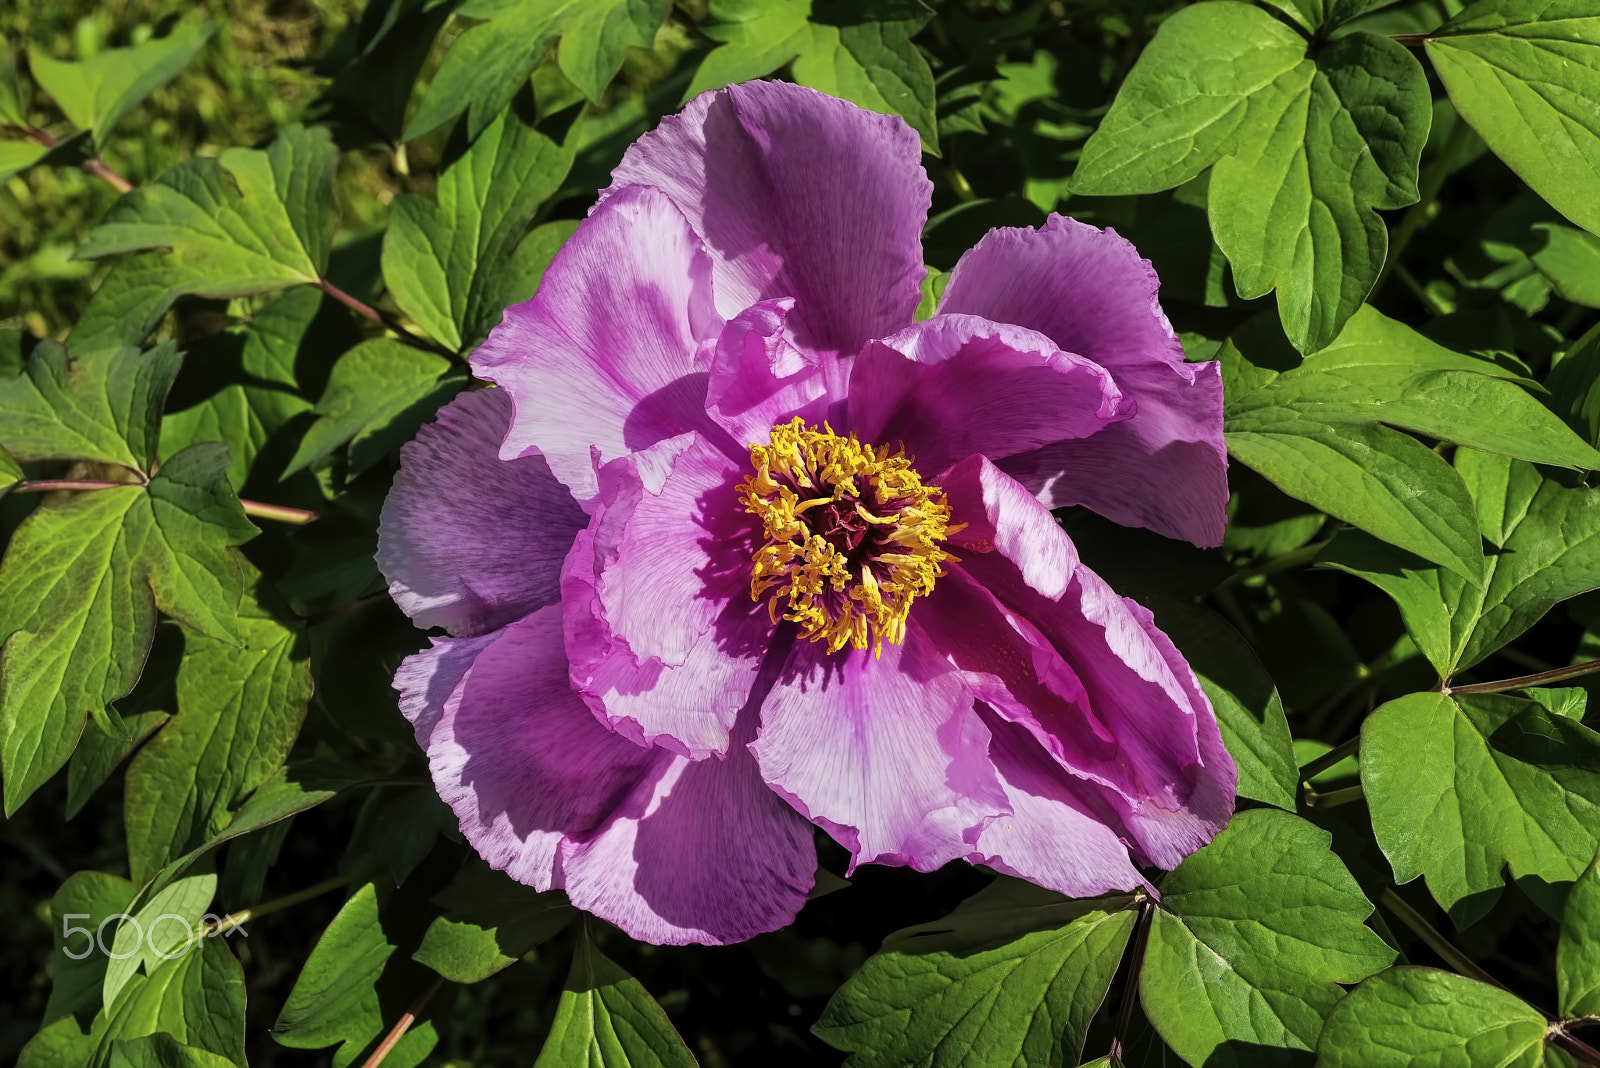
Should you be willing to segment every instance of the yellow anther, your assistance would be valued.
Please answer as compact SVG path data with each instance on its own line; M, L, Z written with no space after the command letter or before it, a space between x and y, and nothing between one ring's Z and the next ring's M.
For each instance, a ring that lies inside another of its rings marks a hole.
M769 595L769 618L795 622L806 639L826 642L829 653L848 645L880 655L883 642L902 643L911 604L917 596L930 593L944 562L955 558L940 546L964 525L949 523L949 507L939 487L925 486L902 449L861 444L854 435L842 438L828 427L808 427L798 418L773 428L769 444L749 446L753 473L738 488L741 504L761 522L765 542L752 558L751 595L756 600Z

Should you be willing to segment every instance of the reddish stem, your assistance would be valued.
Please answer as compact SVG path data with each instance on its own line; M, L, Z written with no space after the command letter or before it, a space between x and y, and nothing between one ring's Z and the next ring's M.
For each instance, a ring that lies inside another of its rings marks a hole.
M404 1036L443 981L441 976L435 980L412 1004L390 1031L368 1059L363 1063L362 1068L377 1068Z

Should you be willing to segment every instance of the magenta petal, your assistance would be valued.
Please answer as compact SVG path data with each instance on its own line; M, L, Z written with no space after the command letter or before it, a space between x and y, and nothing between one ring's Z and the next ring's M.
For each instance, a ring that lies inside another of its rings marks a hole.
M782 926L792 920L810 889L816 861L809 825L761 783L753 760L741 747L725 761L691 762L660 749L642 748L605 729L569 689L558 608L552 605L484 640L469 670L441 700L446 674L458 664L402 671L403 704L435 704L428 755L437 789L458 816L463 835L491 865L540 890L565 886L574 903L618 925L633 937L660 943L733 942ZM437 650L411 660L448 658Z
M1111 232L1053 215L1042 229L994 229L961 258L941 299L940 313L968 313L1037 330L1065 349L1109 368L1124 395L1137 404L1137 415L1087 439L1057 443L1007 460L1003 466L1053 507L1083 504L1124 525L1142 526L1205 546L1220 544L1225 523L1226 453L1222 435L1222 389L1217 364L1185 364L1182 349L1157 301L1158 277L1128 241Z
M454 696L479 653L500 637L496 632L464 639L432 638L432 647L406 658L399 667L393 684L400 696L400 710L412 725L418 744L424 751L428 749L433 733L448 705L453 708Z
M458 684L434 708L435 725L426 748L436 788L458 817L463 835L491 865L540 890L560 885L555 852L564 833L589 831L606 819L619 799L669 755L640 747L606 730L571 691L561 644L559 608L551 605L504 629L482 649ZM398 677L403 706L436 701L442 685L425 692L413 688L416 671Z
M562 575L566 638L573 684L609 725L640 745L662 745L680 754L697 758L728 751L728 732L751 691L774 629L766 611L750 597L751 521L736 498L741 469L698 435L683 435L602 468L592 527L580 536Z
M611 920L635 938L660 944L738 942L789 924L804 903L815 881L816 858L812 827L762 781L757 764L745 745L753 733L755 710L751 708L736 730L727 758L694 762L672 757L662 774L640 784L598 833L562 846L567 891L575 905Z
M443 627L456 635L484 633L558 599L561 563L586 517L565 487L552 476L544 458L535 453L508 462L498 459L498 449L511 419L511 400L501 390L474 390L457 395L401 452L401 466L381 512L377 560L396 602L420 627Z
M1102 822L1094 807L1078 798L1088 785L1075 780L1040 748L1024 729L991 714L983 716L992 736L990 751L1012 810L983 828L968 859L1074 897L1087 897L1148 885L1133 864L1116 830Z
M1088 437L1130 413L1109 373L1095 362L1061 350L1042 333L969 315L940 315L868 345L854 363L850 381L849 428L865 441L903 444L924 474L932 474L975 452L997 460L1058 441Z
M1077 551L1052 514L1038 503L1028 490L980 454L963 459L939 478L950 507L952 522L965 526L948 539L958 559L970 553L998 552L1018 568L1025 583L1047 598L1058 599L1066 590L1078 563Z
M717 306L725 319L769 297L793 297L797 301L789 326L796 344L812 354L854 355L869 339L893 332L912 320L923 272L920 236L933 189L922 168L919 138L901 119L865 111L849 103L790 83L756 81L701 95L628 149L601 204L635 184L663 189L686 215L714 258Z
M974 712L971 690L917 629L915 614L903 645L885 644L878 659L869 650L827 654L820 643L800 643L763 706L761 735L751 747L767 783L852 852L852 863L904 864L926 872L968 853L970 838L988 821L1008 808L988 755L988 732Z
M830 357L823 364L791 343L784 325L795 303L792 298L777 298L756 303L730 319L718 340L710 371L707 398L708 413L735 441L745 445L769 440L771 428L798 415L811 425L825 422L834 395L843 396L849 361Z
M507 309L503 320L470 359L475 373L504 387L515 403L515 416L499 454L510 459L537 449L548 461L552 471L585 505L598 489L594 466L695 428L720 436L703 411L710 349L722 327L711 297L711 261L679 210L660 191L636 187L616 194L595 210L556 256L533 299Z

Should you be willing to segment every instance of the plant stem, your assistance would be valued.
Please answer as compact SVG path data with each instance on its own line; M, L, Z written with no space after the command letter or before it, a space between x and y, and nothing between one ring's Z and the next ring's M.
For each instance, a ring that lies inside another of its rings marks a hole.
M1450 135L1423 177L1418 201L1403 217L1391 243L1384 267L1368 298L1372 300L1381 289L1398 264L1409 243L1426 220L1427 213L1449 173L1455 158L1466 144L1472 129L1458 114Z
M1364 790L1360 784L1321 793L1308 788L1305 795L1305 802L1308 807L1317 808L1330 808L1364 799Z
M91 491L136 486L142 483L100 480L52 479L23 481L13 486L10 491L19 493L65 491ZM240 503L246 515L299 525L306 524L318 518L318 513L302 509L270 504L240 498Z
M83 170L102 179L122 193L127 193L134 188L132 183L107 165L100 157L96 156L82 164ZM34 141L48 148L55 148L59 143L58 139L46 131L28 124L23 130Z
M240 498L240 503L246 515L297 525L303 525L318 519L318 513L303 509L263 503Z
M1437 954L1461 974L1504 990L1504 985L1496 980L1447 940L1391 888L1385 887L1378 899L1403 923L1415 933Z
M1301 781L1308 781L1324 771L1334 766L1347 757L1354 755L1359 750L1360 738L1358 734L1311 761L1299 769Z
M1256 577L1266 576L1298 567L1311 562L1324 547L1329 543L1329 539L1322 539L1282 553L1256 565L1238 570L1218 584L1223 586L1240 584Z
M377 1068L403 1037L427 1003L443 983L443 977L437 977L427 989L419 995L407 1011L394 1026L368 1059L364 1062L362 1068Z
M1600 660L1591 660L1510 679L1459 686L1444 686L1440 691L1446 694L1486 694L1503 692L1568 680L1600 671Z
M1600 1051L1587 1043L1566 1031L1563 1023L1552 1024L1547 1034L1547 1040L1563 1049L1579 1061L1600 1068Z
M224 933L254 919L288 908L348 884L348 877L338 876L318 883L299 891L227 915L209 933L215 935Z
M1133 942L1133 956L1124 990L1115 1033L1108 1051L1108 1058L1119 1065L1123 1060L1126 1035L1131 1019L1133 1006L1139 995L1138 991L1144 957L1155 904L1147 898L1141 905Z
M382 325L388 325L379 311L366 303L340 289L324 278L315 283L316 287L326 294L341 302L358 313Z

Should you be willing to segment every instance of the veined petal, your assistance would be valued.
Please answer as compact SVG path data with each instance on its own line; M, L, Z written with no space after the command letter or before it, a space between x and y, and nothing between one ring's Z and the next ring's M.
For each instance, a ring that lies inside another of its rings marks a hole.
M797 303L787 325L794 343L811 354L852 356L871 338L884 336L912 322L923 272L920 236L933 189L923 170L918 136L900 118L871 113L841 100L790 83L757 81L703 94L628 149L600 203L637 184L661 188L685 214L713 257L718 311L727 319L760 300L792 296Z
M1039 332L970 315L942 314L868 345L851 368L848 427L865 441L902 443L923 471L932 474L975 452L999 460L1060 440L1086 438L1131 413L1111 375L1096 362L1059 349L1056 343Z
M514 401L514 417L499 454L509 460L538 450L580 503L587 505L598 489L595 466L693 429L721 438L724 434L705 415L705 394L711 346L723 327L713 304L710 258L678 208L660 191L641 187L619 192L595 210L555 257L533 299L507 309L503 320L471 358L474 373L502 386Z
M798 642L784 671L763 705L761 734L751 747L767 783L852 852L852 863L902 864L927 872L968 853L970 837L989 820L1009 809L988 754L988 733L974 711L971 689L916 628L914 618L903 645L884 644L881 657L856 649L828 656L820 643Z
M708 413L739 444L767 442L772 427L800 415L808 424L819 425L830 417L830 407L842 401L849 360L829 357L826 364L790 343L785 325L795 303L792 298L776 298L756 303L730 319L716 345L709 377L707 400Z
M503 462L497 453L511 418L511 399L501 390L472 390L458 395L401 450L401 466L380 517L377 560L397 604L421 627L443 627L456 635L484 633L558 600L561 563L586 518L566 488L553 477L543 457L535 453Z
M984 826L968 859L1075 897L1088 897L1148 885L1133 864L1117 829L1102 820L1093 805L1080 800L1080 795L1093 788L1070 775L1043 750L1026 730L980 706L980 712L992 736L990 751L1012 811Z
M479 648L470 667L441 702L438 691L413 688L415 679L444 680L445 668L410 670L400 682L406 705L435 704L428 756L437 789L458 816L464 836L491 865L540 890L564 886L574 903L616 924L633 937L660 943L733 943L790 923L810 888L816 861L809 826L759 781L752 757L741 751L724 760L692 762L657 748L642 748L605 729L568 686L559 608L551 606L507 627ZM442 660L437 650L418 656Z
M775 629L764 608L749 596L754 531L734 489L743 472L728 457L695 434L667 440L640 454L614 461L602 469L592 526L579 537L562 573L566 639L574 686L608 725L641 745L660 745L694 759L728 752L728 731L750 694Z
M1053 214L1042 229L1006 228L993 230L959 260L941 299L940 313L970 313L1040 331L1062 349L1088 358L1110 370L1123 394L1137 405L1137 414L1090 437L1051 444L1007 459L1002 465L1052 507L1083 504L1121 524L1145 527L1204 546L1221 544L1227 497L1226 452L1222 437L1222 391L1218 365L1185 363L1181 347L1158 303L1156 273L1129 242L1115 234Z

